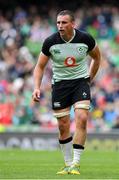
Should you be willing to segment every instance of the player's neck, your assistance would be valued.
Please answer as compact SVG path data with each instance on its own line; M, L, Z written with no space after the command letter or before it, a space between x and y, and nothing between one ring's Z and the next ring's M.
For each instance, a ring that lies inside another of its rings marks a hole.
M75 31L74 29L71 33L60 37L66 42L71 42L74 37L76 32Z

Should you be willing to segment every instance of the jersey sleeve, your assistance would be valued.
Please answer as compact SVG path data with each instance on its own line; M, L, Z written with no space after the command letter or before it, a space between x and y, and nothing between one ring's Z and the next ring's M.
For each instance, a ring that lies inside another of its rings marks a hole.
M86 43L88 46L88 53L90 51L95 47L96 43L95 39L89 34L87 33L86 37L85 41L86 39Z
M50 47L50 42L48 37L46 40L45 38L45 42L44 40L42 47L42 50L41 50L43 53L44 54L47 56L50 56L51 55L49 51Z

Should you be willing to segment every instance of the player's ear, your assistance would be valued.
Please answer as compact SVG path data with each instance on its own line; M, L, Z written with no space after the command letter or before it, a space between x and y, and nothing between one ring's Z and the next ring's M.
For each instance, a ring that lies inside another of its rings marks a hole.
M72 27L75 28L76 26L75 21L72 22Z

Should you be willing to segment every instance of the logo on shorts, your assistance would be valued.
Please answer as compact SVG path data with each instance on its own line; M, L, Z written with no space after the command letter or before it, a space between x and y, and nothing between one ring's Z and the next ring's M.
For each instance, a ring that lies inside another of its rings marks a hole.
M83 92L83 97L86 98L87 97L87 93L85 92Z
M61 106L60 102L54 102L54 107L60 107Z

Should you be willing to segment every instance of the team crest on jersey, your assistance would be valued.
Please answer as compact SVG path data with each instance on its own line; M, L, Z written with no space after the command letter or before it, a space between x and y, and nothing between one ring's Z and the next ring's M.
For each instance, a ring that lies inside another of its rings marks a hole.
M87 49L89 48L83 47L78 47L77 49L79 54L81 55L85 55L87 53Z

